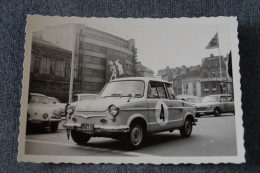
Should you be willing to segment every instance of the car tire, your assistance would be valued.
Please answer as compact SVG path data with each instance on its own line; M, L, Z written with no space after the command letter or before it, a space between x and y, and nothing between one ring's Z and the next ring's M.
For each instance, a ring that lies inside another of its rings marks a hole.
M59 123L54 122L56 123L51 123L50 126L50 131L54 133L55 132L57 131Z
M221 112L219 108L215 108L214 111L214 115L215 117L219 117L221 114Z
M84 145L85 144L89 141L91 137L88 135L81 132L79 132L75 130L71 130L71 136L74 142L80 145Z
M189 137L191 135L192 131L192 126L193 128L192 123L192 119L190 118L186 118L185 122L184 123L184 124L180 130L180 135L185 138L185 137Z
M133 122L130 127L130 131L127 136L125 140L126 147L127 149L132 150L137 149L141 147L144 141L146 134L145 130L143 126L143 124L138 121L134 122Z

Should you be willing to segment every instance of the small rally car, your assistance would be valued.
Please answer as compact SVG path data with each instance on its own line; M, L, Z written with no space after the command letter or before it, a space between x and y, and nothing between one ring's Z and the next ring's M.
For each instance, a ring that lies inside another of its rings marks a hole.
M232 96L228 94L220 94L216 95L210 95L206 96L202 99L201 103L196 103L196 117L200 117L200 116L213 114L215 116L220 116L222 112L223 113L234 113L234 102Z
M47 96L43 95L44 94L31 93L30 92L28 101L27 118L27 127L30 127L34 125L42 127L50 127L51 132L56 132L58 128L58 125L61 120L61 110L56 108L54 104L50 104L48 100Z
M195 108L187 102L180 100L176 100L171 84L163 80L153 78L137 77L130 77L128 78L121 78L110 81L103 89L97 99L90 101L83 101L75 106L68 105L66 110L67 120L64 126L67 130L68 138L71 134L73 141L79 144L86 144L91 137L109 137L124 140L129 149L138 149L143 143L146 135L159 132L167 131L180 130L181 137L189 137L192 132L192 125L194 125L197 120L195 117Z

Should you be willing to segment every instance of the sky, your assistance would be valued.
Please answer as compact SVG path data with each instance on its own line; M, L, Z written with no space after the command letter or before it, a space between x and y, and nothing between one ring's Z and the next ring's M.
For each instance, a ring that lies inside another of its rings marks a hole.
M29 21L28 19L28 26L32 32L41 30L45 27L69 23L80 23L93 28L127 39L135 39L135 45L137 49L138 60L145 66L153 70L156 74L158 70L163 69L167 66L171 68L177 67L185 64L187 67L201 64L202 58L207 57L212 53L215 55L222 55L226 56L230 50L230 27L228 21L223 21L222 18L203 18L197 18L189 19L185 18L175 19L166 18L162 19L141 18L137 19L131 18L124 19L120 18L88 18L66 17L56 17L33 15ZM218 31L220 49L204 49Z

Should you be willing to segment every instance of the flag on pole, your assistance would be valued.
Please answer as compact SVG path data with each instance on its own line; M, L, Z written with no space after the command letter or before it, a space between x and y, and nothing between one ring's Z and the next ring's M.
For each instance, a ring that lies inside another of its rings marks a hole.
M212 49L219 48L218 33L215 34L215 35L211 40L206 47L206 49Z

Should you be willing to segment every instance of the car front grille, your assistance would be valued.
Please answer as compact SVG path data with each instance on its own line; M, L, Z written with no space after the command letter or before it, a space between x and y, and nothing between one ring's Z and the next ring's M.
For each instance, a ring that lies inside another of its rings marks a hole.
M205 107L197 107L196 110L199 111L207 111L207 108Z

